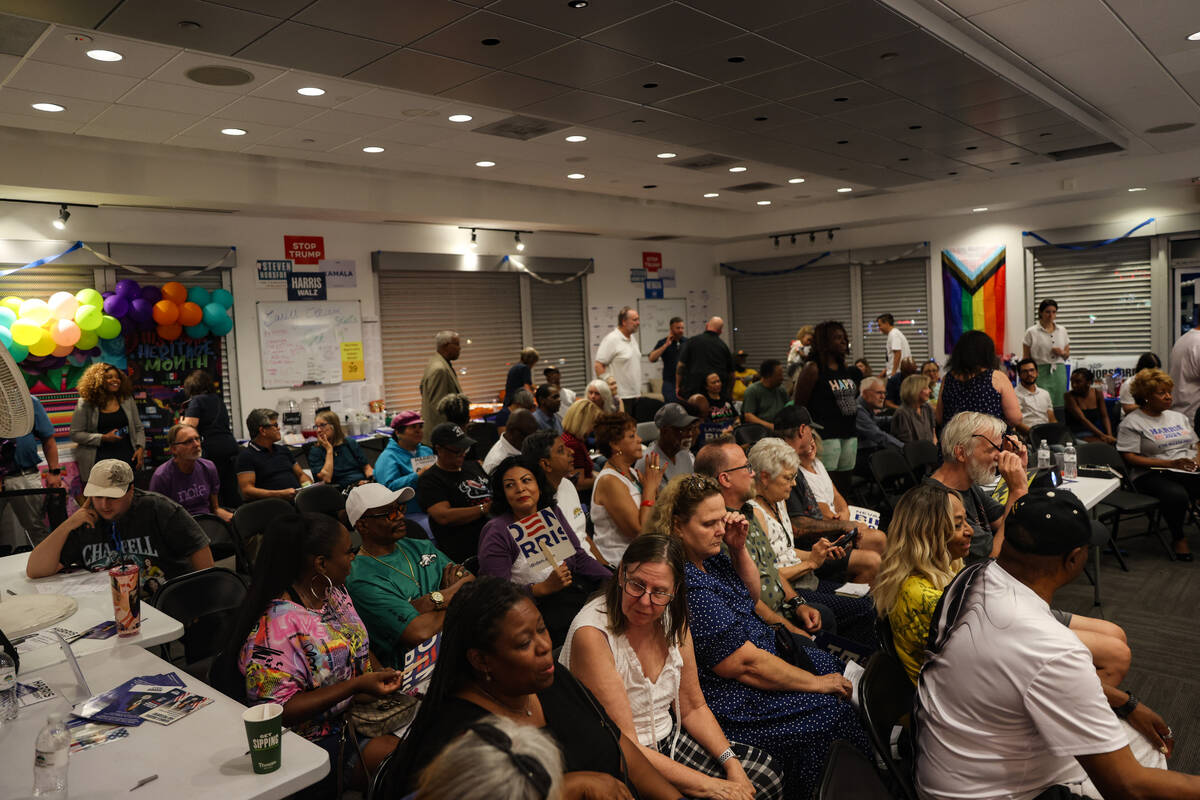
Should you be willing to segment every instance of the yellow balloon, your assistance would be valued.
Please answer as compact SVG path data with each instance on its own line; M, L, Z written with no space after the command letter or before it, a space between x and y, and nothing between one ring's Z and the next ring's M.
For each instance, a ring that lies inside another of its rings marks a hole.
M37 342L29 346L29 351L31 355L38 356L43 356L50 355L57 347L49 331L40 331L40 337Z
M13 296L8 296L0 300L0 304L8 308L19 315L20 308L23 301L21 298Z
M43 331L40 327L22 318L13 323L11 330L13 341L28 348L35 344L40 338Z
M51 318L52 314L50 307L44 300L35 298L23 301L20 308L19 316L28 320L38 325L41 325Z

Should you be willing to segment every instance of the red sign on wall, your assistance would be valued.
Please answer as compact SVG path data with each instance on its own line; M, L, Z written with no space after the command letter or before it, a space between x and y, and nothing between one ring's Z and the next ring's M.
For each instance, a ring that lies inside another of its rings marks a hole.
M656 272L660 270L662 266L662 257L660 252L643 252L643 267L649 272Z
M325 258L324 239L319 236L290 236L284 235L285 258L290 259L297 265L315 265Z

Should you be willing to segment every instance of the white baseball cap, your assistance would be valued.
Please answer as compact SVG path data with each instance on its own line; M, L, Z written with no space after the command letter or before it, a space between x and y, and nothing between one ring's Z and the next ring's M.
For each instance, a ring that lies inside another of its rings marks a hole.
M411 487L405 487L394 491L379 483L366 483L354 488L349 494L346 501L346 513L352 528L363 515L370 510L387 506L398 501L404 504L415 496L415 490Z

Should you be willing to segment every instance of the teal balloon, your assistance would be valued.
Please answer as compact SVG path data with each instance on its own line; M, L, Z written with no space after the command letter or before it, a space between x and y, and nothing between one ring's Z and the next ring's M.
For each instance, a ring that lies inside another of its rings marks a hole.
M19 363L23 361L29 353L28 348L13 341L8 347L9 352L15 362Z
M209 290L199 286L188 289L187 300L196 304L202 308L212 302L212 296Z
M219 325L219 320L223 318L228 318L228 312L226 307L215 301L209 303L203 307L203 323L212 329Z
M193 339L202 339L210 334L209 327L202 323L196 325L184 327L184 331L187 336Z
M12 309L4 306L0 306L0 328L6 329L10 328L12 324L17 318L17 316Z
M233 319L227 315L218 319L216 324L210 324L209 327L212 333L217 336L224 336L230 332L233 326Z
M217 289L212 292L212 301L222 305L226 310L232 307L234 300L233 295L228 291L224 289Z
M11 333L8 328L0 326L0 345L6 348L11 348L13 344L13 341Z

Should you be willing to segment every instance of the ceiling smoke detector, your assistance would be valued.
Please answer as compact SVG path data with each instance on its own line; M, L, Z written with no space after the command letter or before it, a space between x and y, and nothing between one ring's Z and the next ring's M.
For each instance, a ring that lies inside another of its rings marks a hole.
M188 79L201 84L215 86L240 86L251 82L256 78L253 74L246 70L234 67L219 65L205 65L188 70L185 74Z

